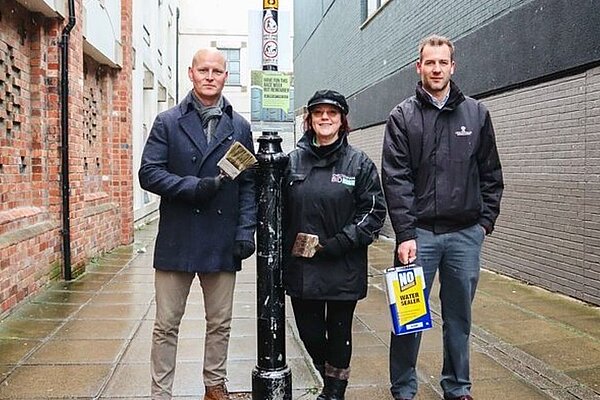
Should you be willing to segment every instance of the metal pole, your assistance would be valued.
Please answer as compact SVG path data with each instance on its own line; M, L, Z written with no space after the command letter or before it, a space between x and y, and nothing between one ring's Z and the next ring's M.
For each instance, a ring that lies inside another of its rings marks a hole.
M282 151L281 144L282 140L276 132L264 132L258 140L259 146L257 157L259 165L258 178L257 281L257 364L252 373L252 400L292 400L292 381L291 370L286 364L285 341L285 296L282 284L282 216L281 187L283 171L287 162L287 155ZM263 70L277 71L278 40L277 36L278 26L278 0L263 0Z

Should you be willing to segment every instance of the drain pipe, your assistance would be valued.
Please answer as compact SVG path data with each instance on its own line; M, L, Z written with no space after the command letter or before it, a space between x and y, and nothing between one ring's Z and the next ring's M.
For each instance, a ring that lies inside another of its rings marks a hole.
M68 64L69 60L69 41L70 33L76 22L74 0L69 0L68 4L69 20L62 32L62 36L60 44L61 56L61 77L60 88L61 116L61 184L62 206L62 241L63 253L64 279L69 282L72 278L71 261L70 215L70 195L69 172L69 150L68 131L69 125L68 121L69 117L69 68Z
M176 13L176 47L175 51L176 77L175 100L176 104L180 102L179 95L179 38L180 10L177 6Z

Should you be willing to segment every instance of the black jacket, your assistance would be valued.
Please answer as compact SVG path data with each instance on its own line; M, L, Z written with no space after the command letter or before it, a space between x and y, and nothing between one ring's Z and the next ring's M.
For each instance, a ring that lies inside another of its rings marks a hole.
M489 235L492 231L499 212L503 183L501 167L495 141L495 136L489 112L481 102L463 95L457 86L452 81L448 102L441 110L434 106L428 93L418 84L415 96L408 98L391 111L386 124L382 158L382 180L390 217L398 242L416 238L415 228L420 227L440 234L458 230L480 223Z
M345 135L330 152L321 157L314 152L310 144L314 134L307 132L299 142L297 149L290 153L289 163L285 173L283 194L284 198L284 286L289 296L307 299L338 300L355 300L365 297L367 292L367 248L377 235L385 219L385 204L376 167L366 154L349 145ZM312 258L291 257L291 248L298 232L318 235L321 241L334 237L339 238L343 248L343 254L333 257L318 253Z

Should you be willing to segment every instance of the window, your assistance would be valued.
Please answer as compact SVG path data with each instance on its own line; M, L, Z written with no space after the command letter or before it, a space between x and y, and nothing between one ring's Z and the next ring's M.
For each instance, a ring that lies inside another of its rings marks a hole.
M227 85L232 86L237 86L241 85L240 72L240 49L226 49L222 48L218 50L220 50L225 56L227 60L227 67L229 74L227 82Z
M378 10L382 8L385 5L392 0L363 0L363 21L367 20L375 14L376 14Z

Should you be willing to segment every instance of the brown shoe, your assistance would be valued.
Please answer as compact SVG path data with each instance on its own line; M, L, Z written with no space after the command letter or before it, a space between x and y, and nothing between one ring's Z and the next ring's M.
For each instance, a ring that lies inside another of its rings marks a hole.
M206 386L205 391L204 400L230 400L229 394L225 383L213 386Z

